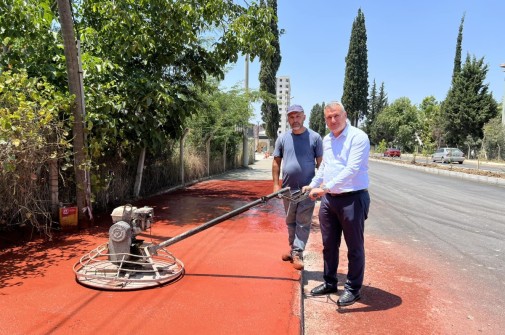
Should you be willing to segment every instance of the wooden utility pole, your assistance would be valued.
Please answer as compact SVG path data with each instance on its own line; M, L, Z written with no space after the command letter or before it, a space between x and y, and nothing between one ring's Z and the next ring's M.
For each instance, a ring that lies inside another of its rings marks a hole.
M243 131L243 166L247 168L249 164L249 153L248 146L249 148L248 135L248 130L249 124L248 122L244 124ZM245 91L247 102L247 107L249 107L249 56L250 55L246 54L245 63Z
M86 210L91 216L91 204L87 204L86 197L87 183L86 179L85 166L86 153L85 149L83 116L84 106L84 101L80 84L78 56L72 16L69 0L57 0L61 29L63 40L68 76L69 91L74 97L74 102L71 106L72 112L74 118L73 129L74 166L76 185L76 204L78 208L78 215L80 224L86 219L85 214Z

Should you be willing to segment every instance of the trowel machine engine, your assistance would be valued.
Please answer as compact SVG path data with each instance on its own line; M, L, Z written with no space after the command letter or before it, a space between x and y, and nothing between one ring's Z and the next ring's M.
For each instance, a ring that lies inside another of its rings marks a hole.
M111 215L113 223L109 230L108 252L110 261L117 265L125 262L131 260L137 255L142 256L141 246L143 245L144 240L137 239L137 235L151 228L154 214L153 208L147 206L140 208L134 207L131 205L124 205L114 209Z

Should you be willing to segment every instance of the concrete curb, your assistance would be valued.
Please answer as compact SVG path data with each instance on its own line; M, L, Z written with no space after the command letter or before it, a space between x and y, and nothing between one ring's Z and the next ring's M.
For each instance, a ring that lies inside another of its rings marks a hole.
M387 161L370 157L370 160L381 163L394 165L413 169L433 174L440 175L449 176L467 180L470 180L482 183L485 183L502 187L505 187L505 179L503 178L484 176L467 173L453 171L442 169L433 168L421 166L406 164L399 164L395 162L391 161Z

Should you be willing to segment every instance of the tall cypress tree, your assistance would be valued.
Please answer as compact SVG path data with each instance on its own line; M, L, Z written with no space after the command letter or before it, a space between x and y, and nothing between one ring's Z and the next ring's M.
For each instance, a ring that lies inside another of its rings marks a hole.
M465 141L476 141L482 138L483 134L483 127L485 123L497 114L497 104L492 95L488 90L488 84L483 84L489 67L484 62L484 57L478 60L474 57L467 56L465 63L461 68L461 53L462 35L464 20L464 14L459 27L456 49L451 87L441 107L445 136L442 140L449 146L460 146L463 150Z
M318 133L322 136L326 135L329 131L326 126L326 123L324 115L325 104L326 103L322 102L321 107L321 116L322 117L318 118L319 122L319 131Z
M354 126L358 126L358 121L363 119L368 113L367 107L368 91L368 71L367 48L367 38L364 15L359 8L357 16L353 23L348 52L346 59L346 66L344 83L342 101L348 114L348 117Z
M457 40L456 51L454 61L454 65L452 79L452 84L454 83L456 75L457 76L461 70L461 61L462 43L463 35L462 35L465 16L465 14L461 17L461 22L459 28Z
M370 134L370 126L372 125L375 118L378 113L377 104L378 99L378 95L375 78L374 80L370 91L368 103L368 110L367 117L365 122L364 131Z
M443 105L443 115L445 122L446 144L450 146L457 146L463 149L469 135L474 142L483 137L483 125L498 114L498 109L497 104L488 89L488 84L483 84L489 67L484 62L484 57L478 60L474 57L468 55L464 64L460 72L456 77L454 82Z
M381 111L389 105L388 102L387 94L385 90L385 86L383 81L379 90L379 94L377 104L378 102L377 111L379 112Z
M324 110L325 104L323 101L322 105L317 104L312 107L311 112L309 119L309 128L313 130L323 136L326 134L326 125L324 117Z
M265 124L266 135L275 141L277 138L277 132L280 120L280 114L278 108L276 94L276 77L281 61L279 38L279 32L277 24L277 0L267 0L267 5L273 10L274 16L270 22L271 31L275 38L271 43L276 50L270 58L266 58L262 61L259 75L260 87L260 91L264 94L264 99L261 108L262 119ZM264 0L261 0L260 5L265 6Z
M386 95L384 83L383 81L378 91L377 90L376 83L374 79L371 89L368 109L368 113L366 121L364 130L368 133L371 142L377 144L383 138L375 138L373 134L376 134L372 130L379 114L382 110L388 106L387 93Z

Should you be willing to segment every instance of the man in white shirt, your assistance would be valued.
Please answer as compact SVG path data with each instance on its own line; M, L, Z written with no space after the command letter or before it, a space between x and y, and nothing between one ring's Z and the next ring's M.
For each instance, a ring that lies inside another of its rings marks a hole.
M351 125L347 118L347 114L343 105L339 102L332 102L324 108L325 121L331 132L323 138L323 161L315 176L308 186L304 186L303 191L310 191L310 198L314 200L321 197L319 220L323 243L324 275L324 283L312 289L311 294L319 295L337 292L337 271L339 260L339 249L343 232L348 249L348 272L344 290L337 303L340 306L350 305L360 299L360 290L363 284L365 264L364 235L364 222L367 218L370 203L370 199L367 189L369 184L368 169L368 161L370 146L368 136L361 130Z

